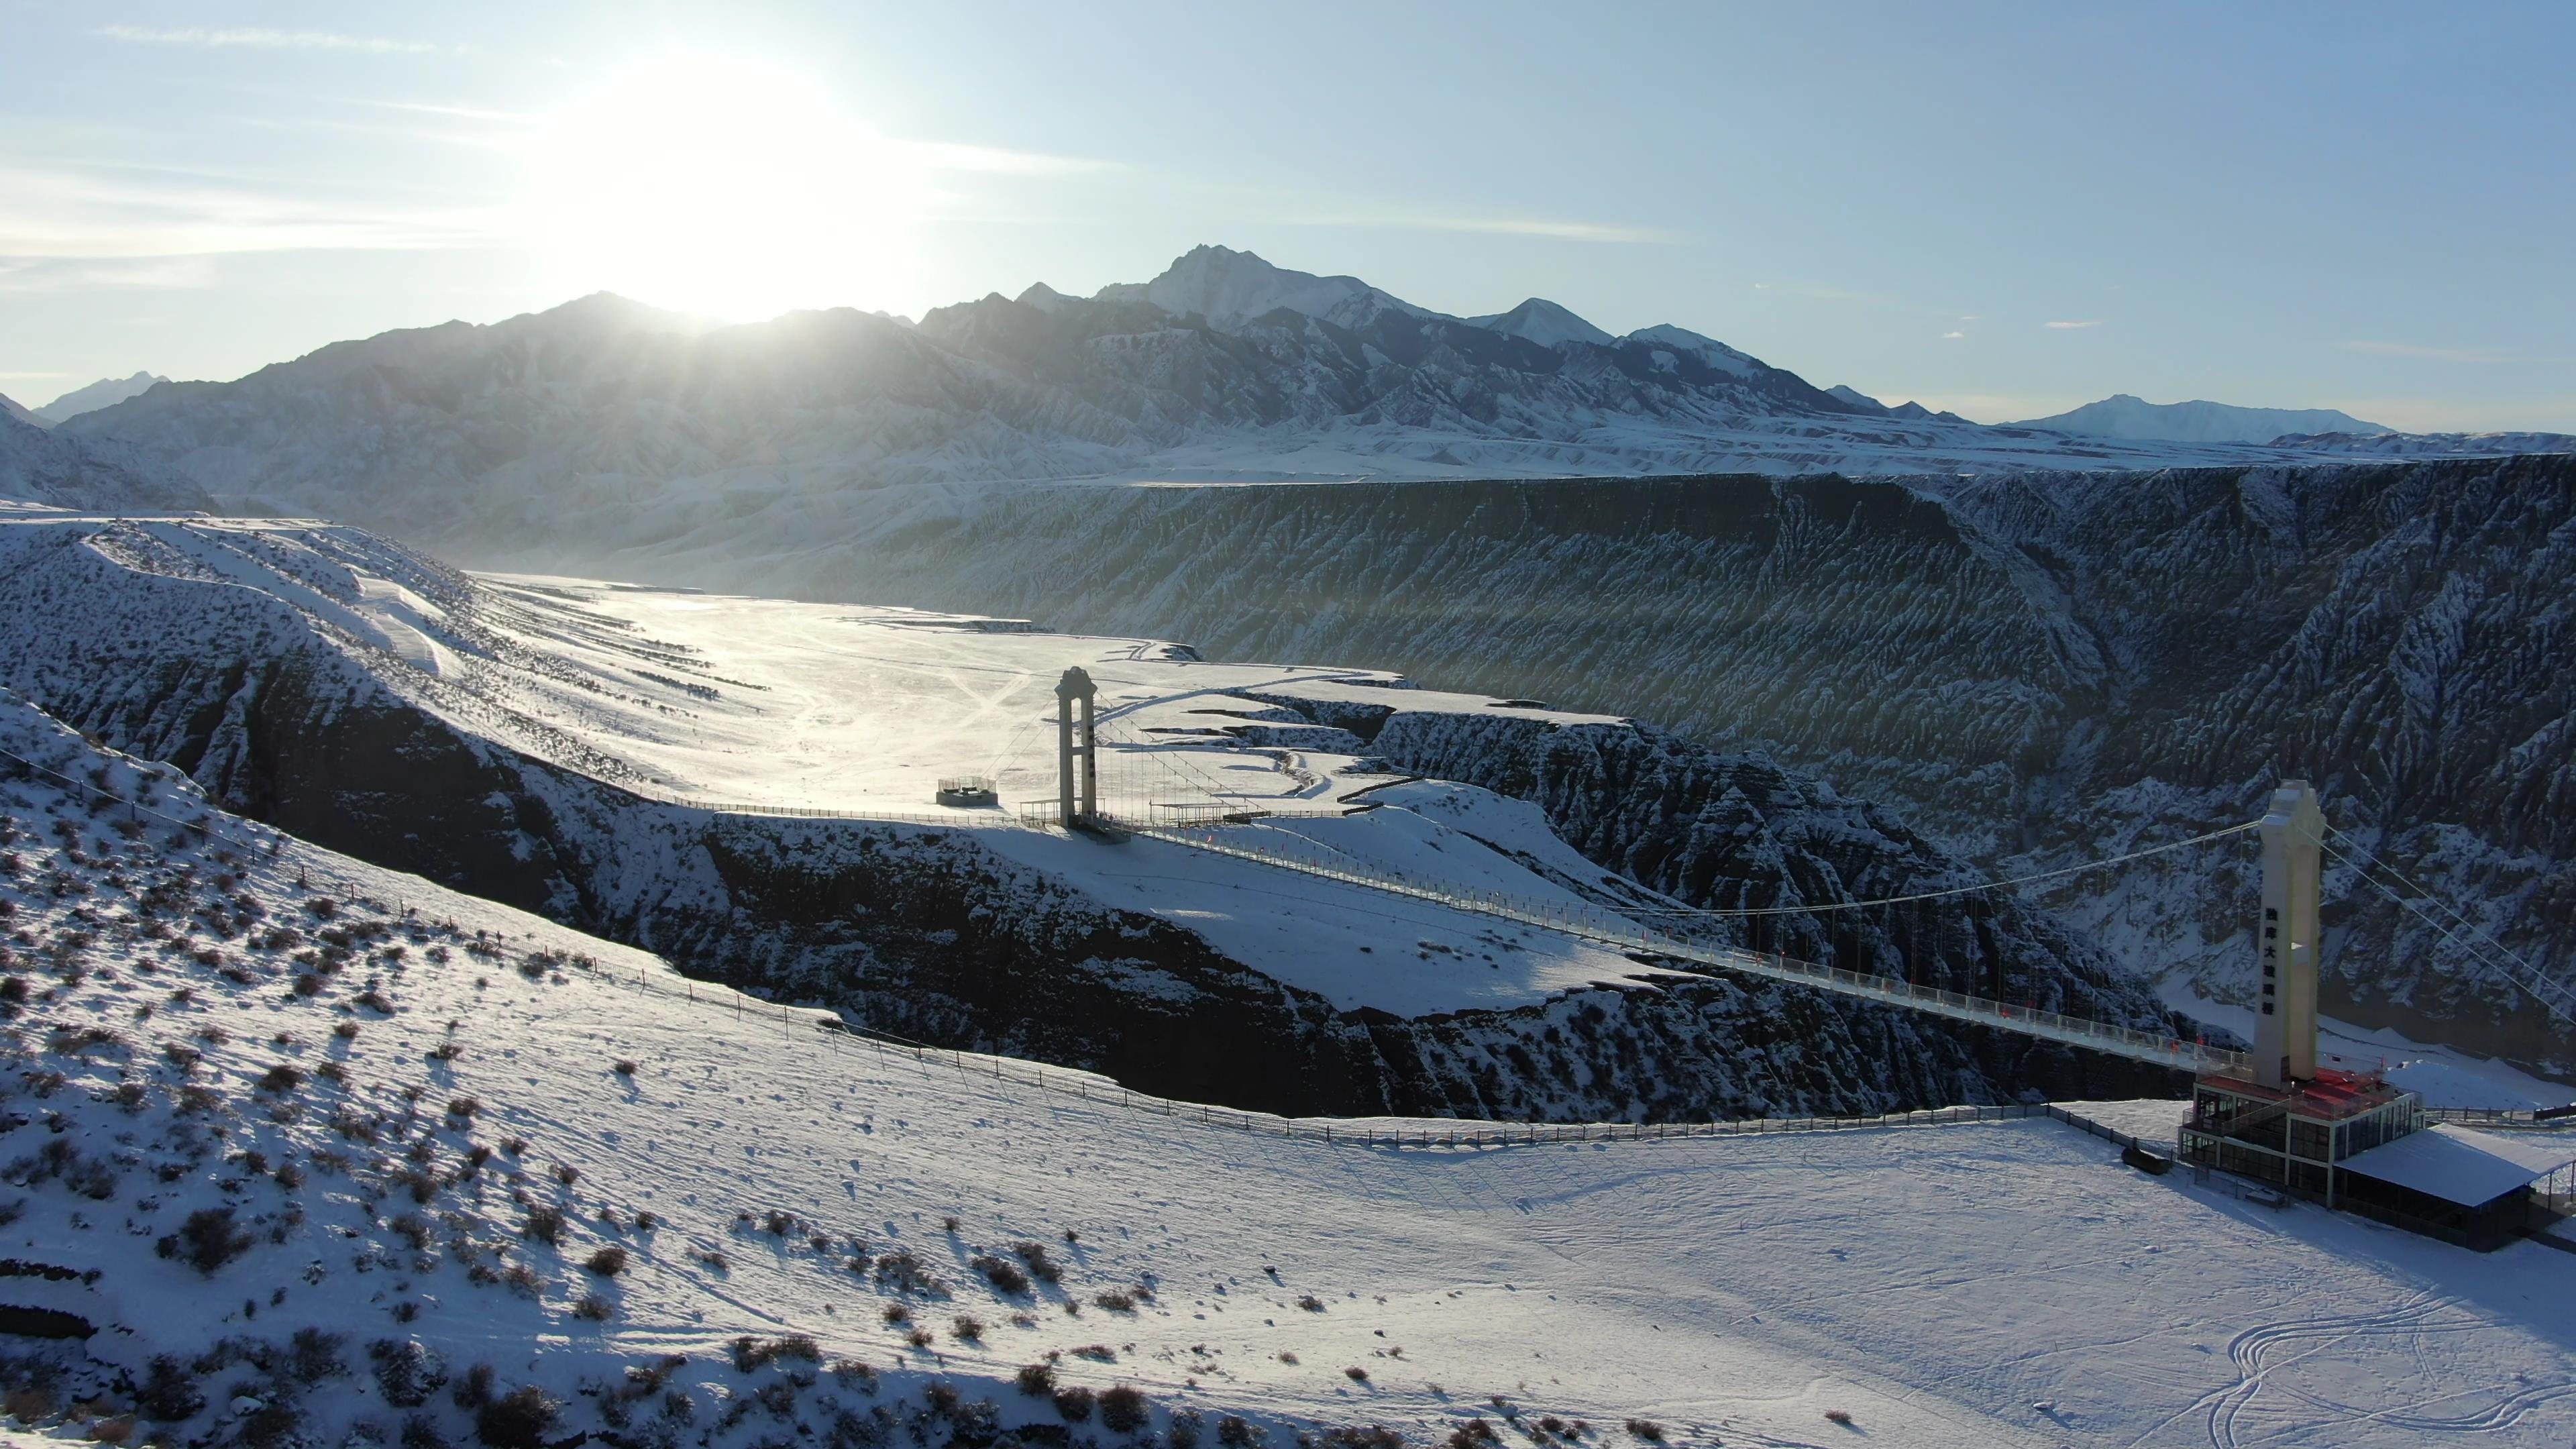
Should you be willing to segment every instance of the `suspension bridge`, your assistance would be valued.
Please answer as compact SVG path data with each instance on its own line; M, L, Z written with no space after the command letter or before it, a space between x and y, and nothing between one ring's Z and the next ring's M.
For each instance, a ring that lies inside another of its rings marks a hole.
M1060 796L1023 806L1022 823L1104 829L1611 946L1683 977L1707 969L1808 987L2211 1078L2273 1084L2314 1073L2320 852L2462 953L2511 981L2559 1018L2576 1024L2576 991L2524 964L2453 906L2407 880L2349 836L2327 827L2308 786L2290 781L2265 816L2178 840L2018 877L1863 899L1746 908L1697 908L1675 901L1625 901L1614 907L1571 897L1542 897L1483 891L1374 864L1287 828L1299 814L1345 816L1350 809L1280 810L1237 799L1214 780L1190 777L1157 742L1133 741L1120 756L1169 777L1134 793L1144 799L1144 817L1101 809L1098 794L1100 742L1088 677L1076 668L1059 687ZM1987 901L2027 886L2115 869L2146 858L2214 844L2257 831L2265 837L2263 957L2258 1039L2252 1051L2076 1016L1931 983L1692 936L1692 930L1800 918L1811 921ZM2273 956L2285 909L2294 927Z

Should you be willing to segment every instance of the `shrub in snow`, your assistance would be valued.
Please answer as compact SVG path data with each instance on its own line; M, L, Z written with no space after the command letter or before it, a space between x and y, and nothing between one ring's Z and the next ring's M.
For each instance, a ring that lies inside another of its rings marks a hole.
M877 1381L876 1369L863 1362L849 1357L833 1360L829 1370L836 1383L843 1387L873 1392Z
M900 1293L937 1293L942 1289L940 1282L913 1253L905 1250L888 1254L878 1259L875 1268L878 1284Z
M1166 1439L1169 1449L1197 1449L1203 1418L1199 1411L1185 1408L1173 1411L1167 1426Z
M986 1327L983 1321L970 1315L960 1314L955 1317L952 1323L952 1332L958 1339L971 1342L979 1341Z
M301 1087L307 1077L303 1070L291 1064L279 1063L268 1069L257 1082L259 1090L281 1094L293 1091Z
M400 1408L415 1408L426 1402L431 1394L447 1382L446 1364L436 1352L414 1340L381 1339L370 1344L368 1351L380 1393L389 1405Z
M1052 1396L1053 1405L1062 1418L1073 1423L1084 1423L1091 1418L1097 1397L1090 1388L1079 1386L1066 1386L1055 1389Z
M344 1336L308 1326L297 1330L291 1338L286 1364L288 1375L300 1384L311 1385L348 1372L339 1352Z
M1664 1432L1661 1426L1653 1421L1642 1419L1629 1419L1625 1425L1626 1430L1635 1437L1652 1442L1661 1442Z
M232 1207L214 1207L191 1212L177 1232L160 1239L156 1246L160 1256L181 1259L208 1276L252 1247L251 1235L236 1225Z
M1136 1306L1136 1296L1125 1290L1105 1290L1093 1298L1094 1305L1106 1310L1118 1312L1133 1312Z
M1228 1414L1220 1417L1217 1424L1216 1436L1220 1444L1236 1449L1255 1443L1263 1436L1262 1431L1240 1416Z
M1055 1387L1055 1371L1052 1364L1040 1362L1023 1366L1016 1373L1015 1382L1020 1392L1033 1397L1050 1395Z
M1104 1391L1099 1395L1098 1405L1101 1422L1104 1428L1116 1433L1133 1433L1146 1427L1150 1420L1148 1401L1143 1393L1131 1385L1119 1384Z
M560 1405L535 1385L524 1385L483 1405L476 1413L477 1438L492 1449L543 1449L560 1411Z
M576 1317L588 1321L605 1321L613 1316L613 1305L601 1294L591 1293L585 1295L575 1306L573 1312Z
M560 1207L542 1204L530 1208L521 1230L523 1236L534 1238L551 1246L559 1244L565 1224L565 1215Z
M1018 1265L1009 1260L990 1254L980 1254L970 1258L969 1267L983 1276L999 1291L1011 1294L1025 1293L1030 1288L1030 1280Z
M185 1366L172 1356L160 1355L150 1361L145 1375L135 1394L135 1406L146 1419L158 1422L175 1422L192 1418L205 1407L205 1396Z
M623 1271L628 1261L628 1251L622 1247L612 1245L599 1248L586 1260L585 1265L588 1270L603 1277L613 1277Z
M632 1077L638 1071L638 1064L632 1059L620 1059L613 1063L613 1071L622 1076Z
M1830 1421L1840 1425L1849 1426L1853 1421L1853 1416L1849 1411L1840 1409L1833 1409L1825 1412L1824 1416Z
M1366 1382L1369 1378L1369 1373L1365 1368L1358 1366L1345 1367L1344 1374L1355 1382Z
M1296 1301L1298 1307L1306 1311L1320 1313L1325 1311L1325 1305L1315 1295L1307 1294L1299 1297Z
M1015 1244L1011 1251L1025 1263L1030 1274L1040 1281L1050 1284L1060 1282L1061 1269L1051 1258L1045 1245L1032 1241Z
M775 1362L799 1361L810 1364L821 1361L821 1351L818 1342L811 1335L795 1334L772 1340L762 1340L746 1334L735 1338L729 1346L735 1368L740 1372L749 1373Z

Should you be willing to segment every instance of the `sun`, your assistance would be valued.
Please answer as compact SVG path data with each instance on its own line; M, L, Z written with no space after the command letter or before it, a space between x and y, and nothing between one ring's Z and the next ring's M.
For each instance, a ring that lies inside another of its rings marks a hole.
M629 64L546 115L527 149L531 220L545 282L567 295L607 290L655 305L727 320L756 320L801 307L888 307L911 277L921 186L903 155L846 112L823 88L792 68L721 56L673 54Z

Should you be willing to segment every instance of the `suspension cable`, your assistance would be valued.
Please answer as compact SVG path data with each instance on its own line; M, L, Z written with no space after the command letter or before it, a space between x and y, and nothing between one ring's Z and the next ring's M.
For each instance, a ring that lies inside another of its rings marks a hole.
M1932 891L1858 901L1824 902L1809 905L1727 909L1676 907L1638 909L1639 914L1704 918L1730 918L1787 915L1808 915L1912 903L2005 890L2040 881L2064 877L2218 840L2259 828L2259 821L2249 821L2185 839L2074 865L2006 879Z
M2467 941L2423 909L2418 900L2408 898L2372 876L2367 868L2321 838L2311 835L2310 839L2338 861L2353 869L2359 878L2433 929L2445 942L2458 947L2489 968L2500 970L2521 990L2563 1020L2576 1025L2576 1010L2569 1009L2569 989L2523 962L2495 939L2462 917L2461 925L2474 936ZM2431 901L2435 897L2356 844L2352 849L2394 879ZM2488 955L2474 938L2479 938L2496 954ZM2348 838L2328 827L2327 833L2350 842Z

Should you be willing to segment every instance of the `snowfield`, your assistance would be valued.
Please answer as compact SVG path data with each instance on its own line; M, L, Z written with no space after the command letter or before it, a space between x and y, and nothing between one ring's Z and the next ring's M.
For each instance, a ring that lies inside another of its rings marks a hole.
M1703 1139L1387 1146L1389 1130L1456 1137L1462 1123L1300 1123L1276 1136L1129 1100L1101 1078L884 1047L531 917L341 858L209 810L185 777L93 749L13 698L0 698L0 748L53 772L0 779L8 1053L0 1302L11 1326L90 1336L14 1342L7 1407L50 1433L263 1445L553 1441L588 1431L628 1444L1146 1443L1320 1440L1366 1449L1374 1425L1418 1443L1765 1445L2287 1445L2562 1444L2576 1431L2576 1258L2525 1242L2487 1258L2304 1206L2276 1212L2118 1166L2103 1143L2053 1121ZM1134 1386L1145 1400L1021 1392L1016 1375L1068 1390Z

